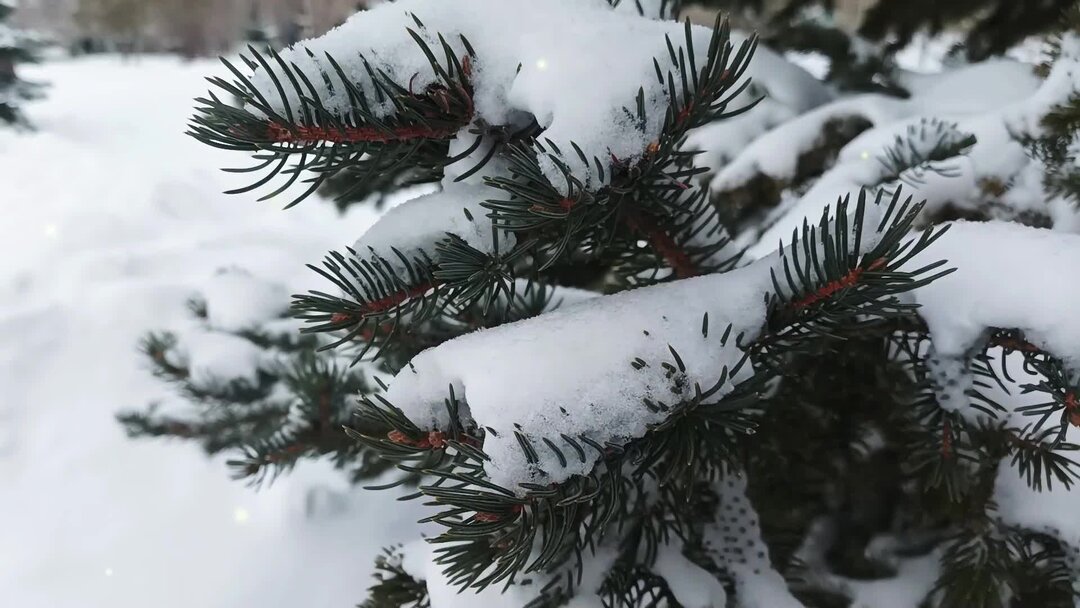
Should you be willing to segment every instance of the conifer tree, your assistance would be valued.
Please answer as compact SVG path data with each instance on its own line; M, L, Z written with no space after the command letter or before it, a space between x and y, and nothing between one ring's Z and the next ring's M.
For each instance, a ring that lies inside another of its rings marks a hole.
M1016 517L1017 503L1074 487L1080 422L1080 324L1072 312L1080 254L1071 159L1080 73L1080 34L1070 29L1058 34L1055 54L1040 77L1030 67L994 61L903 83L908 99L885 92L846 96L820 83L720 19L712 29L671 22L671 3L562 0L400 0L358 15L340 29L279 54L252 49L199 103L190 131L200 142L253 156L251 187L292 207L343 172L379 191L413 179L439 188L391 209L353 245L312 266L328 287L294 297L291 314L305 323L306 338L272 338L256 328L282 313L272 307L195 304L208 329L289 353L302 342L322 350L283 367L248 365L236 384L192 377L190 361L168 355L178 340L162 334L145 345L159 373L211 407L184 421L149 412L123 418L133 433L200 439L209 450L243 449L238 472L257 480L306 456L328 456L363 479L396 464L377 484L413 483L441 534L385 550L365 606L737 606L753 608L868 606L1014 608L1074 606L1080 533L1061 522L1038 524Z
M9 0L0 0L0 122L25 127L30 126L20 108L24 102L38 98L41 93L41 86L19 78L16 71L17 63L36 61L40 41L36 36L17 30L5 23L11 16L16 6Z
M920 32L935 34L950 30L963 32L965 36L961 50L970 60L981 60L1004 52L1029 36L1042 34L1054 28L1067 10L1074 8L1075 3L1070 0L952 0L945 2L930 0L915 0L908 2L891 2L886 0L863 3L866 8L858 26L859 34L871 40L883 42L893 50L907 45ZM726 10L748 9L766 17L772 27L778 29L777 38L784 36L788 28L802 31L808 41L816 37L819 48L835 48L838 29L815 27L805 19L810 15L834 12L838 4L836 0L697 0L698 4L713 6Z

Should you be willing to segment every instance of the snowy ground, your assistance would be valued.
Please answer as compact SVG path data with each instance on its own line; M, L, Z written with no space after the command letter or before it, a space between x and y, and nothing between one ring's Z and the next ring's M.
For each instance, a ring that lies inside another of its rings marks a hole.
M239 265L258 275L284 281L296 292L318 282L302 264L355 239L374 217L362 208L341 219L330 206L313 200L287 212L249 196L226 197L219 192L237 185L215 169L242 160L207 149L181 134L194 97L206 90L201 77L218 69L215 64L144 58L132 63L106 57L56 62L25 71L28 77L52 82L48 98L28 111L39 132L19 135L0 130L0 408L0 604L19 608L124 607L352 606L364 597L374 553L385 543L415 538L416 503L395 503L393 494L352 491L329 467L307 466L257 492L229 479L223 462L206 460L193 445L126 440L112 413L166 397L166 390L147 373L135 348L145 330L166 327L185 314L184 300L222 266Z

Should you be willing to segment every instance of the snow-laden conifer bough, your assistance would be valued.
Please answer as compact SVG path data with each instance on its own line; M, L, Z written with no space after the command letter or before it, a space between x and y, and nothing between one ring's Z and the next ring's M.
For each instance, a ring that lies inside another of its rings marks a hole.
M391 210L347 251L331 253L317 270L330 282L327 291L297 296L292 309L324 343L366 362L377 355L396 376L361 397L350 435L361 446L422 479L414 496L429 500L440 535L388 552L367 606L535 605L810 606L828 594L866 603L869 577L896 582L891 605L975 606L1029 592L1015 572L1058 594L1076 574L1068 547L1080 547L1080 532L1006 519L992 501L1000 461L1002 498L1074 483L1072 432L1080 425L1080 320L1070 303L1080 300L1080 239L1060 232L996 222L940 222L933 217L945 203L970 204L955 192L994 173L992 156L1018 124L1037 136L1039 119L1078 85L1076 38L1066 36L1050 76L1027 97L1004 90L935 118L924 113L957 94L955 83L908 82L915 92L907 102L878 97L832 102L835 92L719 20L713 29L666 21L667 3L644 3L656 20L602 0L400 0L357 15L338 30L282 53L252 51L198 108L191 133L208 144L252 154L255 188L298 202L342 170L379 180L395 174L440 186ZM739 152L711 180L718 191L733 190L763 176L790 180L830 119L856 114L877 129L850 143L813 187L769 213L763 229L734 235L700 177L710 171L683 142L699 126L720 134L726 122L754 108L751 81L782 125ZM827 473L841 456L867 469L898 467L903 484L888 488L914 519L897 521L865 551L885 565L871 576L835 569L837 540L862 533L861 522L808 508L845 489ZM281 440L247 462L256 469L305 446ZM1025 172L1028 160L1011 150L995 167ZM965 153L973 168L951 169L940 164ZM567 284L615 292L598 298ZM1038 402L1018 406L1018 391Z

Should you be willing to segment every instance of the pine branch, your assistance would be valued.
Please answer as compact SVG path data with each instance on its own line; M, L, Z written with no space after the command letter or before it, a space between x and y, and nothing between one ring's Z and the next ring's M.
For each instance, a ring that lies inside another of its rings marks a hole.
M284 192L309 172L313 176L302 181L311 185L287 206L293 206L318 189L331 176L347 168L374 176L376 171L394 170L407 163L434 172L456 159L446 158L444 141L458 133L472 121L471 60L467 55L462 61L444 39L442 43L448 63L440 64L422 39L412 31L413 38L431 59L438 80L424 91L414 92L407 84L397 83L360 56L370 80L361 84L353 81L333 57L325 56L325 65L312 55L332 95L335 82L352 101L349 115L337 115L326 107L306 74L295 65L289 65L272 49L269 58L251 46L241 59L249 70L268 75L277 90L280 112L242 71L223 59L235 80L209 79L215 87L240 101L242 107L234 107L213 94L196 100L201 104L191 122L190 135L213 147L250 153L259 163L249 168L229 170L238 173L264 173L254 184L229 193L244 193L266 185L280 174L287 177L284 184L262 199L268 199ZM380 116L377 105L391 102L395 113L389 117Z
M666 504L666 513L678 514L699 480L717 478L737 457L735 438L753 430L753 421L740 412L755 405L778 366L768 360L807 346L814 340L833 338L817 328L825 324L850 324L857 318L876 315L898 316L910 311L887 297L931 280L923 275L942 264L931 264L912 273L896 271L940 234L930 230L914 241L903 241L919 208L894 196L875 231L883 232L871 251L860 255L868 199L863 192L856 210L854 231L848 228L847 203L842 200L832 221L826 213L818 229L804 228L802 246L797 241L783 254L783 267L804 269L797 252L802 251L806 265L801 286L789 273L789 290L778 288L770 306L770 334L744 346L748 354L734 369L723 369L713 387L685 387L683 398L672 405L645 398L643 406L669 415L645 435L624 445L598 444L589 437L533 438L519 430L515 434L527 461L536 463L538 450L549 450L564 464L571 458L586 459L586 451L592 449L599 461L590 474L553 486L522 483L525 494L491 484L483 470L488 456L480 450L487 429L464 430L457 421L460 405L452 389L446 402L452 427L440 430L435 439L418 428L391 404L377 398L361 400L362 414L391 426L396 430L384 438L353 432L355 439L392 460L410 462L403 468L433 477L437 482L419 487L419 494L433 499L443 510L427 519L448 528L432 542L443 544L439 559L453 585L482 588L527 572L546 571L595 543L605 531L639 512L630 506L649 496ZM880 280L859 280L858 285L839 289L814 281L846 276L855 268L882 273ZM761 371L722 398L718 391L750 361ZM661 363L673 381L686 369L680 356L672 349L673 363ZM821 293L821 304L798 306L807 293ZM666 490L657 498L645 480L653 480ZM720 341L743 341L727 328ZM690 533L676 522L676 533ZM819 270L813 277L809 274L811 265ZM634 367L652 364L638 360ZM707 317L701 331L708 333Z
M375 575L376 583L368 590L369 598L357 608L430 608L431 604L425 581L415 579L402 568L401 564L403 557L399 549L387 548L375 559Z

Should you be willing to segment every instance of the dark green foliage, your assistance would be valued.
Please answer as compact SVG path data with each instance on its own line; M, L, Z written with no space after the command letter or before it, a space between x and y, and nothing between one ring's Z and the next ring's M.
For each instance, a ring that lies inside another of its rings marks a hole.
M358 203L373 203L377 209L382 207L389 194L412 185L435 182L442 178L441 168L434 168L428 173L421 169L406 166L396 170L382 172L372 175L347 167L342 169L326 180L319 189L319 194L331 200L342 212L351 205Z
M833 165L841 149L861 133L873 127L873 122L856 113L831 119L823 125L819 136L810 149L799 155L793 176L789 179L775 179L761 172L739 187L721 191L713 191L712 199L721 217L721 221L733 234L760 227L764 222L766 214L779 203L785 190L803 188L821 175Z
M625 606L648 608L663 606L671 608L682 608L683 605L679 603L669 588L665 579L643 567L631 564L627 565L618 564L609 574L601 590L605 608L619 608Z
M874 44L854 37L835 26L821 23L811 18L777 25L765 39L766 43L777 50L820 54L829 60L829 70L824 78L842 90L849 91L877 92L900 97L907 97L908 93L893 77L894 67L891 56Z
M1055 107L1044 117L1042 123L1043 135L1023 139L1033 156L1045 165L1044 184L1050 194L1068 199L1075 204L1080 204L1080 164L1077 160L1080 154L1080 91L1072 95L1066 103Z
M885 182L900 181L913 185L923 183L923 177L928 171L948 177L956 175L955 170L943 162L964 154L977 142L973 135L958 131L956 124L936 119L923 119L919 125L910 125L905 136L896 136L894 144L885 150L884 156L878 159L887 172Z
M402 554L394 549L386 549L384 553L376 558L374 576L377 582L370 588L368 599L357 608L430 608L430 603L426 586L423 581L418 581L406 572L401 566Z
M862 34L876 40L889 39L891 47L899 47L909 42L914 34L921 30L938 33L947 28L959 28L967 33L962 50L970 60L976 61L1003 53L1029 36L1045 32L1055 27L1067 9L1075 6L1073 0L952 0L945 2L930 0L918 0L904 3L878 2L868 13L860 28Z
M224 332L248 341L274 359L274 364L261 366L254 382L248 379L216 379L194 378L183 362L182 347L176 335L166 332L150 333L141 346L154 374L171 385L187 407L163 410L159 403L141 411L122 412L118 417L131 437L171 437L198 442L209 455L223 452L235 456L230 463L236 476L257 484L288 470L304 458L328 457L355 480L368 479L389 468L386 462L365 451L347 437L342 427L352 422L353 400L357 394L371 392L374 388L362 370L345 366L333 356L315 353L318 343L312 337L300 337L288 331L255 328L237 332ZM195 299L191 307L197 318L205 318L205 304ZM204 325L204 331L220 331Z
M37 62L37 53L43 42L35 36L13 29L7 23L15 7L0 0L0 122L25 128L31 126L21 110L21 105L26 101L39 98L42 94L42 88L40 84L29 82L18 77L16 69L18 63Z
M332 57L325 57L327 74L334 72L345 86L348 97L354 102L351 116L336 116L323 107L315 88L302 72L287 65L274 50L267 55L249 46L250 56L240 56L249 70L263 69L273 77L286 109L280 114L240 70L223 60L236 79L231 82L217 77L211 81L231 98L241 100L242 107L234 107L213 94L198 100L201 105L192 121L190 134L207 144L224 149L249 152L258 164L232 172L264 174L250 186L233 191L238 194L260 188L282 175L284 183L262 199L274 198L298 182L309 185L288 206L296 204L345 168L366 177L398 172L406 164L431 176L447 163L445 141L471 120L472 110L467 57L464 64L446 45L447 64L436 69L442 81L417 96L364 61L374 83L373 102L394 101L398 112L390 121L381 120L370 110L369 93L354 85ZM292 108L284 95L287 86L303 100L302 108ZM479 133L476 145L483 141Z
M858 30L861 35L872 40L886 42L890 49L902 48L920 31L936 34L946 30L959 30L965 33L962 50L970 60L976 61L1000 54L1027 37L1054 29L1065 12L1076 7L1074 0L913 0L901 1L881 0L871 4L863 17ZM783 27L801 22L807 13L818 9L831 14L836 8L835 0L786 0L778 5L757 0L701 0L700 4L718 7L725 10L748 10L760 13L768 9L772 27ZM826 49L830 44L827 35L821 35L815 45Z

